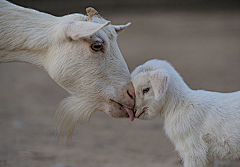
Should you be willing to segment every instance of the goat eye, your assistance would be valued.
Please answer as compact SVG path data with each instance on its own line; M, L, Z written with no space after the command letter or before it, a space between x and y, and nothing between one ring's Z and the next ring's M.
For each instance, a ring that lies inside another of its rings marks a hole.
M143 94L147 93L148 92L150 88L147 88L143 89Z
M97 43L93 43L91 46L91 48L92 50L98 52L96 51L101 51L103 48L103 43L95 42Z

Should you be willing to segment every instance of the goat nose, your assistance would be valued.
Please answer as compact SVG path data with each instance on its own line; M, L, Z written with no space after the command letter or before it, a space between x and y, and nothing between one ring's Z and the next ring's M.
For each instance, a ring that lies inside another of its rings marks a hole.
M132 85L131 87L127 89L127 93L130 98L134 100L135 98L135 91Z

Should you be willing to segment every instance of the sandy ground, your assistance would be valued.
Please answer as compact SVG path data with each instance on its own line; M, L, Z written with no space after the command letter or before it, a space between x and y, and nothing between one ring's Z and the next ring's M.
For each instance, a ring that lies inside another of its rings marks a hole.
M95 113L88 125L78 125L75 130L71 147L66 147L66 139L56 141L55 127L53 119L56 110L61 99L68 96L67 92L50 79L45 72L31 65L19 63L10 63L0 65L0 167L178 167L182 166L174 149L162 130L162 122L159 117L150 121L144 121L136 120L132 122L128 119L115 119L101 112ZM137 66L150 59L156 58L168 60L183 77L187 84L194 89L204 89L213 91L228 92L240 90L240 12L233 11L199 12L152 12L123 15L110 15L105 16L115 24L123 24L131 20L132 26L120 36L118 42L131 72ZM240 162L233 162L229 167L240 167ZM218 163L223 166L222 162Z

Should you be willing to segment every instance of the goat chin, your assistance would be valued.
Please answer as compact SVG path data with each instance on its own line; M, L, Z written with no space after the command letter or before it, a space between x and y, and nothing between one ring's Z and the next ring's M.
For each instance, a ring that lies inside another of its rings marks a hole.
M67 140L68 142L71 138L73 133L73 131L78 121L83 124L87 124L89 122L90 118L95 111L99 110L99 103L95 101L89 100L85 100L87 99L71 96L70 97L63 99L59 106L59 107L56 113L55 118L57 120L58 128L58 135L59 137L63 137L65 129L68 127L67 131Z
M87 124L89 121L92 115L93 114L97 111L101 111L113 117L118 118L125 118L130 117L131 121L133 121L133 111L127 108L127 107L117 103L111 100L110 99L108 103L100 98L97 99L99 100L93 99L94 98L89 99L85 97L79 97L72 96L65 98L60 104L55 116L55 120L57 121L57 127L58 137L62 138L67 126L67 144L70 141L77 122L79 122L82 124Z

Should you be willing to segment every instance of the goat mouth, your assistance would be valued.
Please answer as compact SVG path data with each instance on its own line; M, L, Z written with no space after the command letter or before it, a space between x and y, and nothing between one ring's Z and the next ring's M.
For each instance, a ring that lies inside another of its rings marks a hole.
M146 111L142 111L141 113L136 115L135 113L135 118L140 118L140 116L142 116L145 112Z
M111 99L110 100L110 101L115 103L119 105L125 112L126 110L126 112L129 116L131 121L135 120L134 119L134 114L133 110L127 107L122 104L115 101Z
M139 118L144 115L147 110L147 108L145 108L138 114L136 114L137 112L135 114L135 118Z

